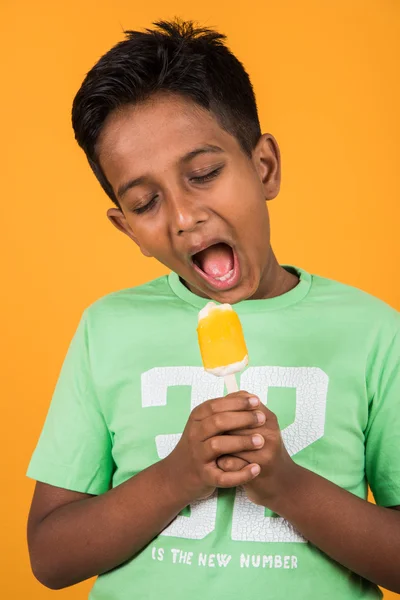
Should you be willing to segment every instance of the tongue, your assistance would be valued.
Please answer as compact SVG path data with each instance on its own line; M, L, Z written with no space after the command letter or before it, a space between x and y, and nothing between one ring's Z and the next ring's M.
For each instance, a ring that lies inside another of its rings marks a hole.
M196 260L201 269L207 274L213 277L222 277L234 267L234 263L232 249L227 244L219 243L204 250L196 255Z

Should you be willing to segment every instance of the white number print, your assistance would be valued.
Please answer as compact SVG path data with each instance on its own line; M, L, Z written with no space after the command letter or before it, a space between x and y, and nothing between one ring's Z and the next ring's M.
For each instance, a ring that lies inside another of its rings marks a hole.
M324 434L326 403L328 383L328 376L320 368L298 367L251 367L241 376L241 388L250 390L257 395L263 403L267 405L269 387L277 387L296 388L296 405L294 422L282 430L282 437L288 453L292 456L321 438ZM239 488L236 493L232 523L232 539L240 541L281 542L302 542L306 541L293 527L289 522L280 517L265 517L265 508L249 501L243 489Z
M191 386L191 410L206 400L222 396L224 392L224 384L223 380L205 372L201 367L168 367L160 368L156 367L142 374L142 407L149 407L167 405L167 389L172 386ZM217 510L217 492L207 499L193 503L190 507L190 516L180 515L164 530L161 535L192 539L202 539L214 530ZM157 451L160 458L165 458L175 447L181 437L181 433L176 434L157 435L156 440Z
M293 455L320 439L324 433L328 377L321 369L310 367L265 367L249 367L241 377L240 387L258 395L264 404L268 404L268 388L273 387L295 388L296 392L295 420L281 432L288 454ZM191 410L208 399L222 396L224 392L223 380L205 372L202 367L156 367L142 374L142 407L153 407L166 405L168 388L175 386L191 386ZM304 538L284 519L279 517L266 517L264 508L249 501L243 489L239 488L236 492L232 521L232 540L239 541L279 542L305 542ZM190 505L191 512L190 516L179 515L160 535L194 539L202 539L215 529L217 506L217 493L208 499ZM164 458L172 451L180 439L181 433L157 436L155 441L159 457Z

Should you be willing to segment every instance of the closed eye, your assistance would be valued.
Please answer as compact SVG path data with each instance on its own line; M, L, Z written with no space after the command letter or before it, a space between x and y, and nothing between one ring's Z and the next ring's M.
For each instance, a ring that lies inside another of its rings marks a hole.
M152 197L148 203L138 207L132 211L136 214L142 214L152 209L156 205L159 195L154 195L156 196Z
M214 179L219 175L223 168L223 166L220 166L205 175L200 176L190 177L190 181L193 183L201 184L206 183Z
M192 183L199 184L204 184L217 178L225 165L221 165L210 172L204 175L191 177L190 180ZM143 214L151 210L156 206L159 196L158 194L151 198L149 202L145 204L134 209L133 212L138 215Z

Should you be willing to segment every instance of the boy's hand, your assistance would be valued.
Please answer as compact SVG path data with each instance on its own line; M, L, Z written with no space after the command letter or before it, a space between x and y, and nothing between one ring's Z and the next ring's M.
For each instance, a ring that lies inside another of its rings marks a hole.
M258 477L244 485L248 498L254 503L268 507L271 501L275 504L275 500L283 490L292 469L295 464L290 457L284 445L276 415L260 403L259 410L265 414L265 423L259 426L253 433L257 432L263 436L264 443L259 449L231 454L231 456L220 457L217 461L218 466L227 473L240 472L250 463L256 463L260 465L261 471ZM239 430L234 433L247 436L250 432L247 430Z
M249 460L243 468L229 472L225 472L217 466L217 459L223 455L240 453L261 448L265 441L259 431L255 436L252 428L259 427L265 420L260 401L249 393L241 391L224 397L207 401L195 408L191 413L181 438L176 447L164 461L168 467L168 477L176 481L177 488L181 490L188 503L209 497L217 487L227 488L245 484L256 478L260 470L260 466ZM235 433L241 429L241 434Z

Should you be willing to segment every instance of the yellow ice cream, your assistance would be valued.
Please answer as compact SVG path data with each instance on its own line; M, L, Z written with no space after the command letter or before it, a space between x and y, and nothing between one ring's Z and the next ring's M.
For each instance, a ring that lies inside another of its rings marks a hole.
M238 315L229 304L217 305L211 301L200 311L197 331L200 350L205 370L218 376L224 376L232 374L242 370L248 364L248 353L241 324Z

